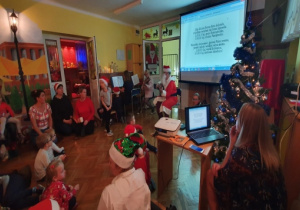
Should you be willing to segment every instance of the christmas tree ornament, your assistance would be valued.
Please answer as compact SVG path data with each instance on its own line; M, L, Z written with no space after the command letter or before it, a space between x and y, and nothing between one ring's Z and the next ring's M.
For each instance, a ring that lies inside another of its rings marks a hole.
M234 123L235 121L235 119L232 115L229 120L230 123Z
M215 116L214 115L213 119L216 124L218 122L218 118Z
M248 81L246 84L246 86L248 89L252 87L251 83Z

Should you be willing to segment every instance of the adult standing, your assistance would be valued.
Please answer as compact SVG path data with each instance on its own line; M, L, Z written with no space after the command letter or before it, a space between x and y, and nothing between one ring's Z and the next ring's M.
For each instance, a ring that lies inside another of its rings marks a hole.
M131 103L131 92L134 86L131 78L130 73L128 70L125 70L124 73L124 87L123 85L124 89L124 104L127 105Z
M162 81L161 79L162 86L159 86L160 96L160 98L156 98L159 100L156 100L156 108L159 118L163 117L163 112L165 115L165 117L169 117L170 114L173 106L176 105L178 99L177 98L177 90L175 82L171 78L171 70L169 66L163 66L163 72ZM165 98L162 100L160 100L162 96L163 97Z
M52 115L55 131L64 135L69 135L72 133L72 129L73 119L72 121L73 115L73 108L71 103L68 97L64 94L63 89L63 85L58 83L57 82L54 86L54 91L55 89L56 94L53 98L52 102L51 100Z
M95 112L94 105L90 98L87 97L87 91L86 87L82 86L79 88L79 92L80 98L76 101L74 115L74 121L76 122L75 129L76 136L83 136L91 134L94 132L94 116Z
M150 76L149 71L147 68L144 73L145 78L142 86L142 90L144 90L145 94L144 100L144 104L146 104L150 109L151 107L151 114L154 114L154 106L151 104L150 99L153 98L154 86L153 80Z
M47 130L53 128L52 113L51 107L50 106L45 100L45 93L43 90L39 89L31 92L31 96L32 96L35 102L35 104L34 105L30 107L29 112L30 118L32 125L31 137L31 141L33 145L36 145L36 137L42 134ZM53 141L55 142L58 140L56 139Z
M218 209L275 209L282 210L286 209L287 200L287 196L285 188L283 175L281 170L279 157L275 148L272 140L266 113L258 104L250 103L245 103L240 110L236 124L230 131L230 144L224 160L222 164L214 163L207 174L208 194L209 207L213 210Z

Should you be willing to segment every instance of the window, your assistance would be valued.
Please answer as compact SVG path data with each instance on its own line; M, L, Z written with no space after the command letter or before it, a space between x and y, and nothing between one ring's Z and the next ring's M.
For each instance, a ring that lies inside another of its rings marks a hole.
M148 28L143 30L143 40L159 40L159 26L153 26L155 27Z
M30 56L32 60L36 60L36 54L34 49L30 49Z
M40 57L44 55L44 50L43 49L39 49L39 55Z
M27 58L27 56L26 49L21 49L21 58Z
M15 48L12 48L11 50L12 60L15 61L17 60L17 52Z
M162 30L161 35L162 33L162 39L166 39L175 37L179 37L180 35L180 20L177 20L175 21L163 24L162 26Z

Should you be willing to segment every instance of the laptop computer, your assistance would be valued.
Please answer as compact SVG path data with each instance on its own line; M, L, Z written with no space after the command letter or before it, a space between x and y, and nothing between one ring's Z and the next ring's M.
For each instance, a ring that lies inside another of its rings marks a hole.
M186 133L197 145L206 143L225 138L224 137L224 135L218 132L213 128L211 128L210 113L210 104L205 104L207 105L203 105L194 107L189 107L185 108Z

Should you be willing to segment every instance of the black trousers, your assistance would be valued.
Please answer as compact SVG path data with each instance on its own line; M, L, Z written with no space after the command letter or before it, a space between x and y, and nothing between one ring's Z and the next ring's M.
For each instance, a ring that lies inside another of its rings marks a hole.
M13 209L20 209L27 208L36 204L39 202L39 196L34 194L32 194L32 189L28 188L29 186L28 184L22 175L15 173L9 175L10 178L9 183L7 187L6 193L3 199L3 206L5 206L9 207Z
M71 135L73 131L74 127L74 120L72 124L67 124L62 122L60 123L55 124L54 127L55 125L55 130L56 132L66 136Z
M110 132L110 124L111 112L111 108L108 112L104 107L103 117L105 124L107 132Z
M77 123L75 126L75 134L78 136L83 136L91 134L94 132L94 120L90 120L87 125L86 124L85 127L83 123Z

